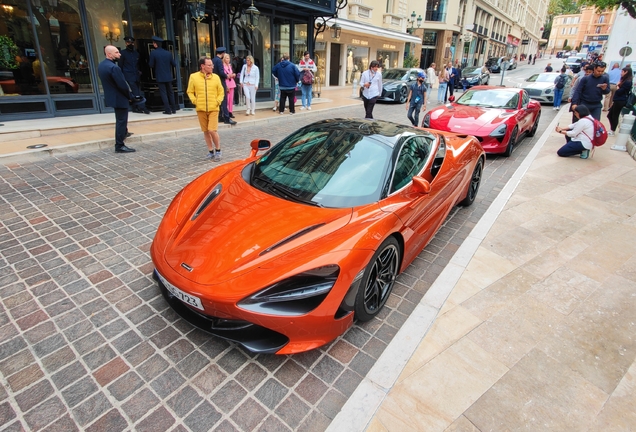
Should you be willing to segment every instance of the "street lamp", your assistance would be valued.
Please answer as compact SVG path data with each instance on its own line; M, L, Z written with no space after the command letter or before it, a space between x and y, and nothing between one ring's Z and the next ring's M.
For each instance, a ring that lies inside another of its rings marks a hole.
M199 23L205 18L205 4L206 6L205 0L187 0L188 7L193 20Z
M333 39L339 40L339 39L341 35L342 28L336 23L333 23L335 24L331 26L331 35Z
M251 6L247 8L245 12L249 15L249 23L245 25L253 31L258 25L258 18L260 14L260 12L254 5L253 0L252 0L251 5Z
M414 25L416 22L418 30L420 28L422 23L422 19L421 15L417 16L417 20L415 11L413 11L408 20L410 27L407 31L411 34L413 34L415 30Z

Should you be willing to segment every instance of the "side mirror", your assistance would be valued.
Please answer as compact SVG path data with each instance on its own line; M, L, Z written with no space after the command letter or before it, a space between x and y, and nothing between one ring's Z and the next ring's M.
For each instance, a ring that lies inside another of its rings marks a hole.
M412 177L413 185L414 190L421 194L426 194L430 193L431 188L430 183L426 180L420 177L416 176Z
M269 140L263 140L255 139L250 142L251 150L250 157L255 157L259 151L261 151L268 150L271 146L271 144Z

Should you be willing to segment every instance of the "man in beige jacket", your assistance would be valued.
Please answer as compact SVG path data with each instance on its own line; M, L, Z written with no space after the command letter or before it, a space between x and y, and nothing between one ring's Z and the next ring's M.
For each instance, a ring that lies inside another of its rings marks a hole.
M218 117L221 103L223 102L225 93L219 77L213 73L213 64L211 59L207 57L202 57L199 59L200 71L192 73L189 78L187 94L191 101L195 106L200 125L203 132L205 140L209 153L207 158L218 162L222 158L220 143L220 139L218 133Z

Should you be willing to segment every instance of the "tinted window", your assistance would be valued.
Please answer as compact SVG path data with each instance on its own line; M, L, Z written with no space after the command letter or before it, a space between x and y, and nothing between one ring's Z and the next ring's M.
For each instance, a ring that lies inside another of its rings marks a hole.
M421 137L412 137L404 143L400 151L395 167L392 183L391 192L398 190L410 183L413 176L417 175L422 171L431 152L432 141Z
M306 127L291 135L274 147L256 163L252 180L252 184L265 192L291 200L295 198L327 207L351 207L378 201L386 184L387 173L393 149L371 134L367 135L351 129L341 129L328 126L320 127Z

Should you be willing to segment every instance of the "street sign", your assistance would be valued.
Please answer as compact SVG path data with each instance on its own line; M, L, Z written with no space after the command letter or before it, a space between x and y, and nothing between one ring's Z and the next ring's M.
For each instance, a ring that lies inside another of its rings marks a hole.
M626 57L630 56L632 52L632 48L628 46L625 46L619 50L619 55L622 57Z

